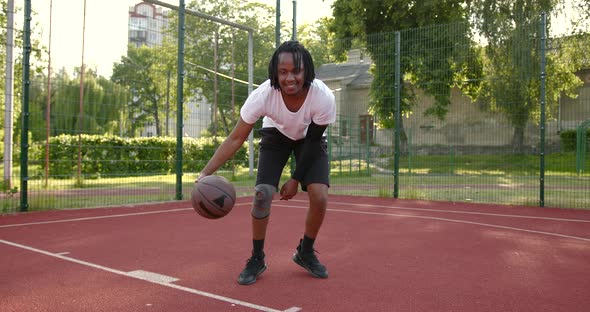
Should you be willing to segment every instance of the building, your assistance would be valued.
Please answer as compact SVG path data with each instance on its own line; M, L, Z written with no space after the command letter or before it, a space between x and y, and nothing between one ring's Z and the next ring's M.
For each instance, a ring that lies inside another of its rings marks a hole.
M164 11L163 9L150 3L142 2L129 7L128 42L134 44L138 47L145 45L149 47L152 47L161 45L164 37L162 32L169 26L168 17L168 11Z
M332 63L328 64L324 64L317 70L317 75L334 93L336 101L338 119L338 123L334 130L333 136L354 139L357 135L356 130L361 127L365 128L368 115L367 110L369 98L368 95L370 85L373 79L369 71L372 61L368 55L364 55L360 50L356 49L348 52L348 59L346 63L336 64ZM372 124L367 127L372 130Z

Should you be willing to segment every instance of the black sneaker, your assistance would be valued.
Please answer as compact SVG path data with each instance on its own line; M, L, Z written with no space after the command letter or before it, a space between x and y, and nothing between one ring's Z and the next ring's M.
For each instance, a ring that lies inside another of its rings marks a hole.
M293 261L305 269L313 276L317 278L328 278L328 272L325 266L321 264L315 254L315 250L311 252L307 253L301 253L301 244L296 249L296 251L292 257Z
M255 283L257 279L257 277L265 271L267 267L264 260L264 257L259 258L253 255L248 260L246 266L240 274L238 278L238 283L241 285L249 285Z

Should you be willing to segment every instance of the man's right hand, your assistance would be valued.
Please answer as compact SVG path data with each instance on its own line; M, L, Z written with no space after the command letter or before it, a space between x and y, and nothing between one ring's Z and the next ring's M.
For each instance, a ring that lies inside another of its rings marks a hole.
M197 178L196 177L195 183L198 183L198 181L208 175L206 173L205 175L202 171Z

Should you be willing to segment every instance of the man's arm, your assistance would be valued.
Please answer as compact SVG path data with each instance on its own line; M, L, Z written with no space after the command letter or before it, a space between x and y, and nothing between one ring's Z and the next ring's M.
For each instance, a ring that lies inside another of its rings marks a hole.
M280 190L281 200L289 200L297 194L298 186L311 166L315 157L321 152L321 140L324 132L328 125L318 125L312 122L308 128L301 154L296 164L296 168L290 180L283 185Z
M218 148L207 164L201 171L196 181L203 177L212 174L225 162L234 155L248 137L249 133L252 131L254 124L247 124L241 117L230 134Z

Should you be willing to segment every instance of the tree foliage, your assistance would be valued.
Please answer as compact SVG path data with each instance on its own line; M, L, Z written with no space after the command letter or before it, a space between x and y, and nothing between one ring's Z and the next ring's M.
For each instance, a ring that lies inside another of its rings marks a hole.
M469 47L470 39L470 29L466 23L468 16L462 0L441 1L431 0L421 1L399 0L373 1L363 0L335 0L333 7L334 21L330 29L336 33L336 37L343 40L354 37L361 38L375 65L373 70L374 80L371 89L371 109L378 117L381 126L392 127L395 119L394 91L393 87L394 79L395 42L394 31L401 31L401 49L402 53L401 74L412 84L402 87L401 113L410 112L414 103L413 88L419 88L435 98L434 106L427 110L428 114L443 118L448 110L450 91L455 82L451 78L455 78L455 69L474 70L462 64L466 54L471 52ZM342 44L336 54L341 54L352 46L353 42L351 39L348 44ZM435 27L431 25L440 25L450 23L457 23L464 26L453 28ZM432 46L438 49L429 51ZM432 81L442 82L437 84ZM470 72L464 72L465 76Z
M80 82L79 75L72 77L65 69L61 69L51 78L51 92L49 108L47 104L47 77L43 74L38 74L32 79L30 97L30 116L31 132L33 141L41 141L46 139L47 134L47 126L49 126L50 136L65 134L87 133L96 134L118 134L120 122L121 122L119 112L126 107L127 93L124 88L113 83L106 78L98 75L91 69L85 70L83 90L84 101L80 104ZM47 122L47 112L48 108L50 113L50 120Z
M5 125L5 114L0 114L0 121L4 126L0 131L0 136L2 136L6 127L15 126L14 137L18 136L20 132L18 126L18 122L20 119L22 105L20 105L22 92L22 79L18 79L22 76L23 64L22 55L18 52L22 50L24 38L23 32L19 25L15 25L13 36L14 40L13 65L14 65L13 78L14 87L13 94L13 110L15 125ZM8 9L6 0L0 0L0 32L0 42L3 46L0 49L0 85L4 91L6 80L6 66L7 20ZM38 27L32 27L30 41L31 45L30 68L33 77L41 73L44 67L42 55L47 51L39 41L40 36ZM5 96L0 96L0 104L2 111L6 111L5 102ZM22 9L15 5L14 15L22 13ZM32 16L36 15L33 11Z
M323 64L336 62L338 59L333 53L336 49L335 45L337 44L333 33L328 29L333 22L333 18L328 18L324 17L312 24L305 24L298 26L298 35L297 40L301 42L312 55L316 69L320 67Z
M172 74L176 72L170 60L171 56L166 58L165 56L170 54L165 48L144 46L138 47L132 45L128 45L127 55L122 57L120 62L114 64L111 80L116 83L127 87L131 95L125 112L126 118L129 122L128 129L129 134L134 135L140 130L149 125L154 125L156 129L156 136L162 136L162 126L165 121L161 113L166 111L166 95L170 90L167 88L173 88L172 84L168 85L167 80Z
M335 0L333 8L334 19L330 28L338 38L361 38L376 64L373 70L374 79L371 89L371 108L385 126L392 125L394 113L393 106L393 86L394 51L393 31L399 31L401 36L401 74L404 80L402 91L402 112L411 112L414 98L414 91L417 87L435 99L433 106L427 109L425 113L444 118L448 110L451 87L458 87L467 95L489 109L504 113L514 128L513 143L518 151L524 146L524 129L530 121L539 121L540 111L540 87L541 41L540 18L541 12L547 12L547 16L554 16L572 9L559 0L488 0L424 1L394 0L379 1L357 0ZM587 67L588 35L579 34L562 38L548 38L547 71L551 76L547 81L546 95L549 119L556 110L559 96L563 93L573 96L581 83L575 72ZM579 19L572 21L572 27L582 33L587 11L579 10ZM574 9L590 9L590 0L574 0ZM341 45L340 54L351 47L353 43ZM548 33L551 29L551 18L549 18Z
M528 122L539 122L540 106L541 48L542 32L545 32L546 42L548 49L546 55L546 73L550 74L546 87L547 118L552 118L552 113L557 111L559 96L563 93L573 96L575 91L583 82L576 76L576 72L583 68L579 60L590 50L587 41L575 37L550 38L551 20L547 18L548 24L545 29L541 28L541 13L546 12L547 16L560 9L556 0L501 0L474 0L472 4L473 22L486 43L484 60L485 64L484 79L478 99L483 102L492 110L504 113L514 128L513 143L517 152L521 152L524 146L524 131Z

